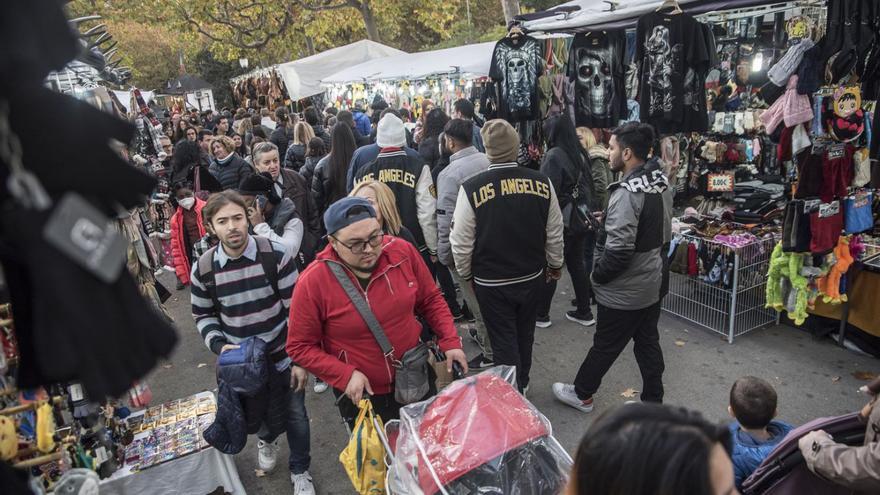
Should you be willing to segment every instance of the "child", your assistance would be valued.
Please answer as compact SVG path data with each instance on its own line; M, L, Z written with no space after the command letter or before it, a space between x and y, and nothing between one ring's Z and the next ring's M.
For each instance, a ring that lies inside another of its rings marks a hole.
M741 489L742 484L756 469L783 438L793 429L792 425L773 419L777 414L777 393L769 383L759 378L747 376L737 380L731 388L728 411L736 420L729 426L733 444L732 459L734 466L736 486Z
M192 259L193 247L206 235L201 212L205 202L195 197L193 192L189 187L178 185L175 190L175 196L178 206L171 220L171 244L173 263L178 279L177 289L181 290L190 283L190 275L192 266L198 260Z

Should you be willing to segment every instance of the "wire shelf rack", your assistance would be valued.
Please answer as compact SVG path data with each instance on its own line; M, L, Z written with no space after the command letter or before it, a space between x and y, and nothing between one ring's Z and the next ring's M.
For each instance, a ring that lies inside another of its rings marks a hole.
M732 278L726 285L723 281L712 283L707 278L671 272L668 293L662 303L663 311L726 337L729 343L733 343L735 337L776 322L776 313L771 309L764 308L766 279L771 253L778 239L774 237L761 238L748 245L736 248L729 247L722 243L683 233L681 242L705 243L710 250L718 249L728 254L728 261L733 264L728 276Z

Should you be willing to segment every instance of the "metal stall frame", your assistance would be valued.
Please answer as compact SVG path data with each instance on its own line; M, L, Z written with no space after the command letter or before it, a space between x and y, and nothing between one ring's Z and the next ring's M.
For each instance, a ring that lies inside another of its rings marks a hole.
M680 243L708 244L710 251L719 251L727 254L728 267L721 267L721 272L715 277L670 272L669 290L662 303L663 311L726 337L728 343L733 343L734 338L776 322L777 318L776 312L765 307L766 276L772 251L779 239L774 236L758 238L753 242L740 247L731 247L718 241L705 239L689 233L678 235ZM713 267L707 267L709 273Z

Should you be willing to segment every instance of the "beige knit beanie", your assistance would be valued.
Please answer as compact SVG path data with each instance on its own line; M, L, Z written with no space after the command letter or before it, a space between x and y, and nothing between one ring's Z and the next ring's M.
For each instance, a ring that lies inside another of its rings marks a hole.
M494 119L485 123L480 133L484 143L487 157L491 163L499 163L516 162L519 149L520 140L517 132L507 121L500 119Z

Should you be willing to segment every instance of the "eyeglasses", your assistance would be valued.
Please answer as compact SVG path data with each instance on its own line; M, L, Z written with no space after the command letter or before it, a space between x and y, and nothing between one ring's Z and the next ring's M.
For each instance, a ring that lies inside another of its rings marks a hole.
M343 242L337 238L332 237L338 242L347 248L355 255L363 254L368 244L371 248L379 248L383 238L383 233L378 233L363 241L357 241L350 245Z

